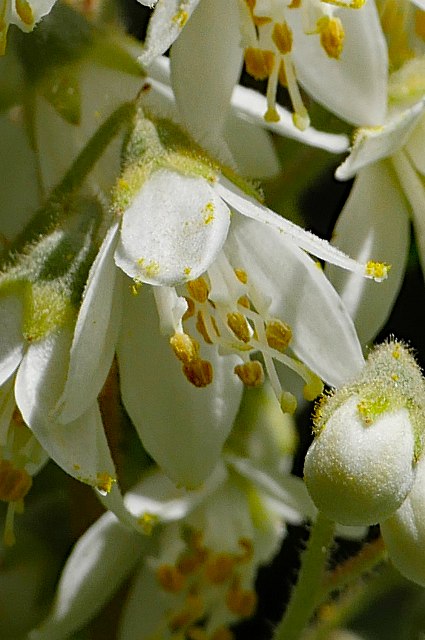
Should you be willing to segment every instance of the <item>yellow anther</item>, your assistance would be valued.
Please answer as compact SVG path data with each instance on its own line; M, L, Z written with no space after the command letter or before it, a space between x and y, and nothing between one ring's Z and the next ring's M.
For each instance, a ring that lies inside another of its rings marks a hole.
M117 481L106 472L102 472L97 474L96 482L97 480L96 488L101 492L108 494L111 490L113 483Z
M263 117L266 122L277 122L281 119L275 107L268 107Z
M286 22L281 23L275 23L273 27L272 36L271 36L274 43L281 54L284 55L290 53L292 49L293 39L292 31L289 27Z
M185 576L173 565L169 564L164 564L159 567L156 571L156 578L161 587L167 592L172 593L179 593L184 589L186 582Z
M183 366L183 372L188 381L196 387L201 388L207 386L213 382L213 369L211 363L208 361L198 358L189 364Z
M243 284L247 284L248 280L248 276L245 270L239 268L235 268L234 271L235 274L238 280Z
M151 535L155 526L159 521L159 517L155 514L145 513L138 518L138 522L142 530L145 535Z
M208 559L205 565L205 576L208 581L213 584L221 584L228 580L232 576L235 563L235 558L225 553L221 553Z
M264 371L261 363L257 361L250 361L240 365L236 365L234 369L235 374L238 376L245 386L253 388L259 387L263 384L264 380Z
M375 281L380 282L384 280L388 277L388 273L391 267L391 265L384 263L372 261L368 261L366 265L365 270L365 275L366 275L374 279Z
M187 283L186 286L191 297L196 301L200 303L204 303L208 300L209 288L207 283L204 278L200 277Z
M226 627L222 627L218 629L211 635L210 640L234 640L235 637L232 631Z
M274 319L266 323L266 337L268 345L272 348L282 353L286 350L292 339L292 331L290 326L281 320Z
M280 404L282 412L292 415L295 413L297 406L297 401L295 396L291 392L284 391L281 395L280 400Z
M226 595L226 605L230 612L241 617L249 617L254 614L257 603L257 597L254 591L240 589L240 585L233 585Z
M31 26L34 24L34 17L32 9L30 5L27 0L15 0L16 11L21 19L26 25Z
M193 301L190 297L185 297L185 298L187 305L187 309L184 314L182 318L183 322L184 321L188 319L194 315L195 311L195 305Z
M280 84L281 85L286 88L288 87L288 82L284 61L282 60L279 67L278 80Z
M131 292L134 296L138 295L139 292L142 287L143 283L135 279L131 285Z
M186 638L189 640L209 640L208 636L206 632L202 627L197 626L193 626L191 627L185 631Z
M311 373L311 377L307 384L306 383L303 389L303 395L306 400L311 401L318 397L319 395L323 393L324 385L321 379L316 375Z
M170 339L170 344L176 356L185 366L198 359L199 345L192 337L185 333L180 333L176 332Z
M193 551L195 552L189 552L185 553L180 557L178 561L177 566L180 572L185 575L190 575L196 572L203 564L205 560L206 556L206 551L198 550Z
M249 309L251 308L250 300L249 299L247 296L242 296L238 299L237 303L243 307Z
M245 343L249 343L251 336L251 332L250 327L244 315L238 312L232 313L227 313L227 323L229 327L238 339Z
M245 50L245 63L247 72L257 80L263 80L269 77L274 67L275 61L275 55L273 51L260 49L258 48L250 47Z
M322 16L317 23L317 27L320 34L320 41L323 48L330 58L339 59L343 50L345 34L341 19L327 16Z
M169 621L168 626L173 633L184 629L198 620L203 616L205 608L204 602L201 597L195 594L190 594L187 598L184 606L182 610L173 615Z
M292 0L290 4L288 6L289 9L293 9L298 8L301 6L301 0Z
M7 502L16 502L23 499L31 488L32 482L32 477L23 469L18 469L14 468L11 462L6 460L0 460L0 500Z
M250 561L253 557L254 553L254 548L253 544L251 540L247 538L239 538L238 543L242 550L242 554L237 557L240 562Z
M196 324L196 328L207 344L211 344L213 343L208 333L205 323L203 313L202 311L198 311Z

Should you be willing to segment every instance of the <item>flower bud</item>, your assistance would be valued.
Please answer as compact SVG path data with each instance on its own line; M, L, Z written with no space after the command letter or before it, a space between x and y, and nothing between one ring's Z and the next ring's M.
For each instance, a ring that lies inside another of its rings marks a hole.
M367 525L376 523L389 517L400 507L411 489L415 478L415 463L423 450L423 433L425 398L425 386L420 370L413 357L405 347L399 343L393 341L376 348L371 354L359 378L352 383L323 398L316 408L315 423L315 438L306 456L304 471L307 487L317 507L329 518L346 525Z

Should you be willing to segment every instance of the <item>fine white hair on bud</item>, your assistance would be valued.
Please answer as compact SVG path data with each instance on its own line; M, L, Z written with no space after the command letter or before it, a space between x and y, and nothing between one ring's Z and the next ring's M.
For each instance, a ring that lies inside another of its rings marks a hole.
M306 456L304 471L307 487L317 507L329 518L346 525L365 525L374 524L390 517L402 504L412 487L415 479L416 463L423 450L423 428L425 413L425 384L420 370L409 350L401 343L391 340L372 351L360 376L353 382L329 395L324 395L316 407L314 419L315 438Z

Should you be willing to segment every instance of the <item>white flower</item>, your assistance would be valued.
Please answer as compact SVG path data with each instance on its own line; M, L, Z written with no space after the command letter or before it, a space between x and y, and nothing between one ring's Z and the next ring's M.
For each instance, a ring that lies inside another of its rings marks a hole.
M118 636L121 640L147 639L151 637L172 638L176 633L193 632L204 628L209 637L218 631L223 632L231 625L253 614L256 604L254 582L259 567L273 558L285 533L285 522L300 523L311 508L303 483L298 478L282 477L279 485L270 477L269 484L279 487L279 498L255 481L259 474L248 459L234 458L244 464L244 476L235 467L219 464L201 490L189 492L177 490L163 474L155 472L148 476L125 496L126 509L134 520L145 524L147 533L156 524L163 523L149 538L122 525L112 513L104 514L78 541L63 570L52 611L41 627L30 634L31 640L63 640L89 621L109 599L126 577L136 569L131 589L121 615Z
M186 120L195 95L202 101L201 111L213 113L222 120L222 112L214 108L217 102L216 94L221 95L223 107L230 98L229 88L237 82L241 68L244 51L248 71L257 78L268 78L266 118L273 121L279 120L280 111L276 109L276 91L279 78L288 87L293 105L296 125L304 129L308 124L308 117L298 89L297 79L314 98L339 115L356 124L381 122L386 108L387 54L374 2L346 2L347 8L341 8L341 3L309 1L299 4L285 1L261 2L230 1L177 3L164 1L157 4L149 26L144 52L139 59L147 66L177 38L171 55L175 70L173 83L180 109L187 102ZM242 49L240 45L240 31L243 37ZM176 17L184 13L184 21ZM212 108L208 107L212 96Z
M44 16L49 13L56 1L57 0L0 0L0 55L4 54L6 45L7 34L10 24L17 25L22 31L27 32L31 31L39 20Z
M146 448L173 481L196 487L212 469L229 432L240 401L242 383L253 387L262 384L265 368L283 410L295 410L294 398L283 390L276 371L276 361L288 366L304 379L306 397L312 399L322 390L317 375L334 386L354 376L364 365L360 347L347 314L320 269L301 248L340 266L379 279L386 277L386 266L377 263L357 264L316 237L270 211L219 173L219 168L198 149L193 157L188 139L170 122L150 120L140 115L124 156L127 160L115 190L114 210L123 217L114 260L133 281L133 294L128 283L124 290L123 324L118 349L123 400ZM249 358L254 353L262 353L264 365ZM159 335L159 331L168 336L171 346ZM147 145L144 155L138 139ZM151 292L143 283L153 285Z

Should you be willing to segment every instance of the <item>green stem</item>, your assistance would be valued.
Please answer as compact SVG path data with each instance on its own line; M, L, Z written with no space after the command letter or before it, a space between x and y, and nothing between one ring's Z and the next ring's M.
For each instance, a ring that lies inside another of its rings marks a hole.
M36 213L24 229L15 240L9 250L13 252L17 252L30 242L52 229L66 212L66 202L69 198L82 184L111 141L117 134L121 127L129 122L134 113L135 106L133 102L126 102L116 109L97 130L87 144L82 150L57 186L53 189L46 203Z
M321 585L329 548L333 540L334 524L319 512L316 521L313 526L308 543L307 548L302 557L302 563L297 583L294 588L293 592L284 617L275 632L274 640L298 640L314 612L316 606L317 598Z

